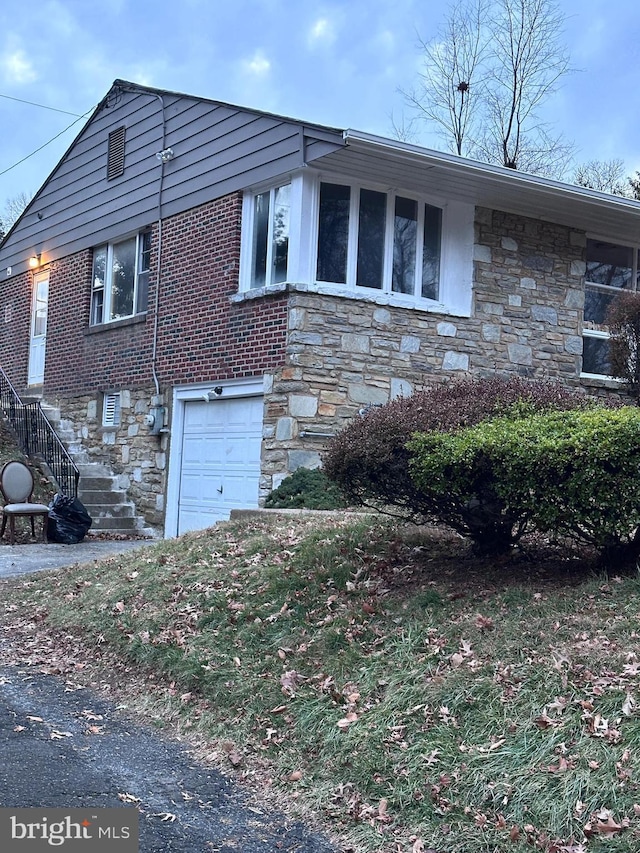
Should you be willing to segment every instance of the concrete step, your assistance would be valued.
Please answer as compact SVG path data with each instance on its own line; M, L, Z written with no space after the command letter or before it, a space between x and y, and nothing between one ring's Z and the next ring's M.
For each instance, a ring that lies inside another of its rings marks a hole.
M88 504L81 500L87 511L94 519L109 518L135 518L136 514L134 505L130 503L125 505L121 503L110 506L103 504Z
M126 503L125 493L121 491L112 491L87 489L83 487L81 478L79 485L78 497L84 505L107 505L111 506L122 503Z
M42 410L67 449L79 471L78 497L92 518L92 533L97 534L103 532L112 535L120 534L126 536L137 535L156 539L159 533L148 526L144 518L137 515L134 504L127 499L128 477L121 475L116 475L103 463L94 459L86 450L71 421L62 418L59 408L41 401Z

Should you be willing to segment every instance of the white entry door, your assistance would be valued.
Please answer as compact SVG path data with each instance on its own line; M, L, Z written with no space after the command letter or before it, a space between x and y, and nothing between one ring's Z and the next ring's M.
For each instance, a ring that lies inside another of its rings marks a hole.
M185 402L178 510L178 534L191 530L203 529L229 517L232 508L254 508L258 506L263 410L263 396L241 398Z
M49 272L41 272L34 274L33 285L28 376L28 385L41 385L44 379L47 321L49 285Z

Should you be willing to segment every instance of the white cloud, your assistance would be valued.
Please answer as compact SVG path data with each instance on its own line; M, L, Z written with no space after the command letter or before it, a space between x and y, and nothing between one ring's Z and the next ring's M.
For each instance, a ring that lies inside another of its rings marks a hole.
M26 84L34 82L38 76L33 65L25 53L21 48L14 48L6 51L0 57L0 66L2 69L5 83L14 84Z
M308 42L310 46L320 43L329 44L335 42L335 28L333 23L325 17L323 17L316 20L312 25L308 34Z
M271 62L265 55L262 50L257 50L251 59L245 60L243 63L244 70L250 74L259 77L264 77L271 71Z

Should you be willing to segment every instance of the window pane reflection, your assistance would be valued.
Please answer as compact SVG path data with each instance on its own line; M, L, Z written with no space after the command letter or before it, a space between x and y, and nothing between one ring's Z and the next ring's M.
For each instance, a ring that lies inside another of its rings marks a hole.
M320 193L317 275L318 280L339 283L346 283L350 201L350 187L326 183L322 183Z
M405 294L413 294L415 289L416 248L417 228L417 201L397 196L395 203L392 291Z
M360 195L358 238L357 285L367 287L381 289L383 281L384 245L386 213L386 194L362 189Z

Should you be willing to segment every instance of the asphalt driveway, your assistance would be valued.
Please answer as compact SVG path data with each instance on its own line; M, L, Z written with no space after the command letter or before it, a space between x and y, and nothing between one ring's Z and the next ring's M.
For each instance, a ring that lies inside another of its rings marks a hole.
M69 684L62 677L42 674L38 666L0 665L0 808L61 808L68 809L135 808L139 815L139 853L206 853L211 850L220 853L274 853L284 851L300 853L334 853L338 849L319 833L255 801L231 780L194 760L185 746L134 720L101 696ZM86 541L75 545L29 544L0 547L0 578L87 562L149 544L144 541ZM11 635L0 634L0 659L11 662Z
M318 834L254 802L225 776L194 761L182 745L162 738L157 732L131 721L108 702L84 689L70 690L62 679L15 667L1 667L0 676L0 807L39 808L88 809L126 807L139 810L140 853L217 851L221 853L289 851L300 853L330 853L336 849Z

